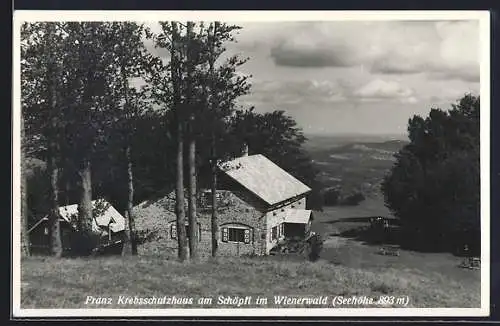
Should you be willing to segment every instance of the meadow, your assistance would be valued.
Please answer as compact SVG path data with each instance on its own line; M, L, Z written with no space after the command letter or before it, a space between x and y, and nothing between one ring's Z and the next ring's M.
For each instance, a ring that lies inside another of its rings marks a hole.
M339 236L342 231L362 226L364 222L353 222L350 217L384 212L384 206L369 200L356 207L337 207L316 213L313 228L325 234L325 244L319 261L311 262L302 257L275 256L261 257L232 257L204 258L199 262L178 263L173 252L163 251L160 243L140 249L140 255L135 257L98 257L56 260L49 257L29 257L22 261L21 304L23 308L134 308L138 305L120 305L117 301L119 296L159 297L164 296L188 297L192 298L226 296L260 296L269 298L268 305L249 305L256 307L275 307L272 298L277 295L302 296L367 296L377 298L381 296L409 297L408 307L480 307L480 270L466 270L458 267L461 259L445 253L428 254L401 250L400 257L384 256L377 254L377 246L364 243L358 240ZM114 302L108 305L85 304L87 296L115 298ZM193 306L180 304L160 307L178 308ZM159 307L145 305L140 308ZM205 305L212 308L217 306Z

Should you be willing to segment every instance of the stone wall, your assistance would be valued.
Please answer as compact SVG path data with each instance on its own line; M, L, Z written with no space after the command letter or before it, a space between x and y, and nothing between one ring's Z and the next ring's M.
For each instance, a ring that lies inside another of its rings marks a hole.
M232 192L223 190L218 190L218 203L217 207L219 230L219 255L239 255L252 254L261 255L265 253L265 240L264 221L263 214L241 198L242 197ZM134 209L137 219L137 230L145 229L148 225L150 230L155 229L161 230L159 237L164 247L171 249L177 249L177 238L172 236L172 226L176 224L175 215L175 193L172 193L154 202L138 204ZM201 255L210 255L211 249L211 208L208 201L201 197L198 203L198 220L201 230L199 247ZM223 242L222 229L231 227L242 228L250 230L250 243L233 242L229 241Z
M306 195L297 198L293 201L277 207L270 211L263 213L265 205L253 196L240 190L217 190L217 204L219 231L219 255L266 255L277 244L279 240L284 238L284 227L279 227L285 220L285 209L306 209ZM173 192L166 196L153 202L145 202L138 205L134 208L138 230L145 229L158 230L158 237L165 247L173 250L177 250L177 239L172 236L172 226L176 224L175 209L175 193ZM198 203L198 221L201 228L199 250L202 255L211 255L211 221L210 192L200 191ZM223 228L241 228L250 230L250 243L223 241ZM279 231L278 239L272 240L272 229L276 225Z

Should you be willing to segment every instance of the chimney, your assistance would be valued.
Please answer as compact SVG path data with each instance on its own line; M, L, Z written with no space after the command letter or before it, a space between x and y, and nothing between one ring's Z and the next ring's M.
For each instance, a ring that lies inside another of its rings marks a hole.
M242 151L242 155L240 156L244 157L248 156L248 145L245 141L243 144Z

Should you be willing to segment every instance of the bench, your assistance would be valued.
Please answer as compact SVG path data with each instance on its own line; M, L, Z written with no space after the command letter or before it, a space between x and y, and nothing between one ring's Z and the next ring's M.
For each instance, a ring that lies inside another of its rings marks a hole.
M379 249L379 254L383 255L392 256L399 256L400 254L398 248L390 247L383 247Z
M463 260L459 267L471 269L480 269L481 262L479 257L467 257L467 258Z

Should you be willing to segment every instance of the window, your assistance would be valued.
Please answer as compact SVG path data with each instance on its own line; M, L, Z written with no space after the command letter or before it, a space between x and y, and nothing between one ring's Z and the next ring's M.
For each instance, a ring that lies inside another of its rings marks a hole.
M175 224L171 224L171 237L172 239L176 239L177 237L177 229Z
M173 224L172 222L170 229L171 239L177 239L177 226L175 222ZM200 242L201 240L201 225L202 224L198 223L198 238ZM188 240L189 236L189 226L187 223L185 226L186 237Z
M212 207L212 192L210 191L204 191L200 194L199 199L199 205L202 207ZM222 194L218 192L216 192L216 197L217 205L219 205L222 198Z
M276 240L278 237L278 227L276 226L272 228L272 232L271 237L272 240Z
M228 230L228 241L239 242L244 242L244 229L230 228Z
M222 233L222 241L225 242L231 242L246 243L246 244L250 243L251 235L251 230L247 228L229 227L223 227L221 231Z

